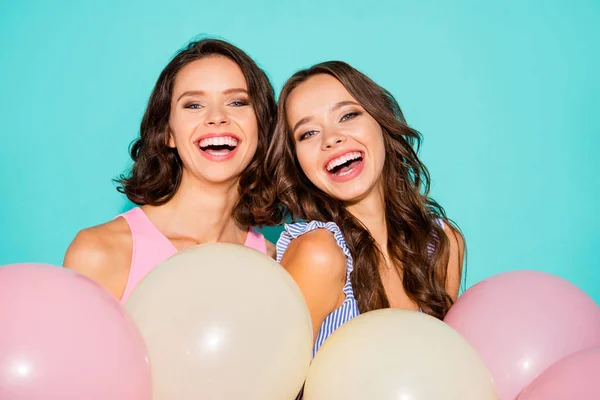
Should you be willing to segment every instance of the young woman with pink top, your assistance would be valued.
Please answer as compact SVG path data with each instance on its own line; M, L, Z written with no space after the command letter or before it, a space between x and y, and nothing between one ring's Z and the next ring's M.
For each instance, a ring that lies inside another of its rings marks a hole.
M70 245L65 255L64 266L82 273L98 282L124 303L140 280L158 264L184 248L203 243L222 242L242 244L275 257L275 247L253 228L255 221L250 211L254 196L265 178L262 166L271 135L276 109L273 89L266 75L246 53L222 40L205 39L192 43L178 53L161 73L151 95L141 126L140 136L132 146L131 153L134 163L130 173L118 180L119 190L138 206L106 223L81 230Z

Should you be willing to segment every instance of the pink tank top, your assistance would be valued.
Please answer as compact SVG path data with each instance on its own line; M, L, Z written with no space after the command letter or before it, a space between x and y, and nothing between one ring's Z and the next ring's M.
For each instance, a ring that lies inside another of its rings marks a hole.
M119 215L117 217L123 217L129 225L132 236L132 256L128 280L120 302L125 303L134 289L144 276L150 272L154 267L173 255L178 251L168 238L164 236L150 220L141 208L135 207L129 211ZM250 228L244 245L248 247L253 248L267 255L267 248L264 236L253 228Z

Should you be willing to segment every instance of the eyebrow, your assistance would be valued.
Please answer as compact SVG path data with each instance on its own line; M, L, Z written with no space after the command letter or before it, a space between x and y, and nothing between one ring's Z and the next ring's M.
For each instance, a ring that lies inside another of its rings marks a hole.
M295 131L299 128L298 127L309 122L313 119L312 115L311 117L305 117L299 120L294 126L292 132L297 132Z
M331 107L331 110L334 111L347 105L354 105L359 106L361 105L353 101L342 101L335 104Z
M224 91L223 90L223 94L241 93L249 94L248 93L248 91L246 89L242 88L231 88Z
M187 91L183 93L178 97L177 101L181 100L183 97L188 96L192 96L196 95L201 96L205 94L205 92L203 91L196 90L194 91ZM248 94L247 90L243 88L231 88L223 91L222 93L226 95L236 93L241 93Z
M347 101L343 101L336 103L332 106L330 110L333 111L348 105L354 105L359 106L361 105L353 101L345 100ZM294 125L292 132L296 132L297 128L306 123L310 122L313 118L312 116L308 116L301 119Z

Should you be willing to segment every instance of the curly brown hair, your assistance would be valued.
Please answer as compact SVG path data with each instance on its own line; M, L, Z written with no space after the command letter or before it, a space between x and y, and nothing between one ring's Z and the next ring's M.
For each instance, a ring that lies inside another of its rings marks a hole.
M172 92L177 74L183 67L192 62L210 56L224 56L235 62L240 68L247 82L250 101L256 115L258 127L258 141L255 155L239 179L239 198L232 213L235 219L241 226L251 226L256 224L251 211L253 199L259 189L259 184L264 182L264 159L272 134L276 109L274 90L266 74L245 52L228 42L217 39L202 39L190 43L176 54L161 73L150 96L146 110L141 122L140 137L132 144L130 152L133 162L130 172L115 180L118 184L117 190L127 196L130 201L138 205L160 205L166 203L174 196L181 182L182 172L182 162L176 150L168 146L170 113Z
M315 186L302 171L295 153L295 143L287 118L287 101L293 90L311 77L320 74L330 75L342 83L348 91L379 124L382 129L386 155L382 176L384 189L385 213L388 235L387 246L390 259L400 275L407 295L427 314L442 319L453 302L445 287L450 253L450 241L438 221L442 221L460 236L459 229L447 217L443 208L429 196L430 186L429 172L417 155L422 138L420 133L408 125L398 104L391 93L348 64L340 61L328 61L295 73L285 84L279 97L277 122L265 165L266 173L276 181L263 192L261 202L257 202L255 213L259 222L269 225L280 224L286 220L304 220L333 221L340 227L353 257L354 267L351 278L360 312L390 307L381 278L378 266L382 264L383 256L379 247L365 226L349 212L342 201L332 198Z

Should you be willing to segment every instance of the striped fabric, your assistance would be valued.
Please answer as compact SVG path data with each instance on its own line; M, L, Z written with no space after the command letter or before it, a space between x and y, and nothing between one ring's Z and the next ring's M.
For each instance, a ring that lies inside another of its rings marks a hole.
M346 268L346 282L343 288L346 297L342 305L327 316L323 322L317 336L313 350L313 357L326 339L338 328L343 324L353 318L359 315L358 304L354 296L350 278L353 267L352 257L339 227L333 222L328 222L312 221L308 223L302 222L291 224L285 224L285 228L276 244L277 252L277 261L280 262L284 253L291 241L305 233L318 229L326 229L333 233L335 240L346 256L347 261Z
M343 291L346 295L346 298L342 305L327 316L323 322L317 336L313 350L313 357L324 342L335 330L348 321L359 315L358 304L354 296L353 289L351 284L350 275L353 269L353 259L340 229L334 222L328 222L312 221L308 223L304 222L300 222L292 224L285 224L285 228L276 244L277 252L277 261L280 262L283 255L292 240L300 236L305 233L318 229L326 229L332 232L337 243L346 256L347 262L347 272L346 281ZM429 243L428 247L430 254L434 251L436 239ZM435 221L444 229L444 223L440 218Z

